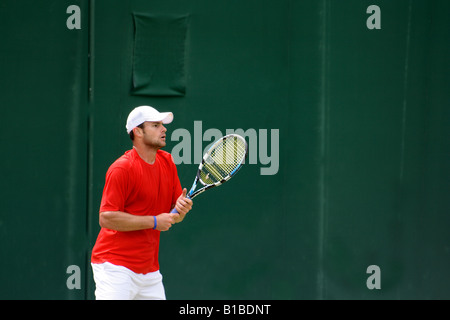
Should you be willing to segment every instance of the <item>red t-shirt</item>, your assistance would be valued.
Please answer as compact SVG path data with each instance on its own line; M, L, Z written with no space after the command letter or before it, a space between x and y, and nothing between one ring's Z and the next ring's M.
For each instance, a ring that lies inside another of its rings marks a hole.
M176 167L170 154L161 150L157 151L155 162L151 165L141 159L136 150L132 149L128 151L111 165L107 172L100 208L100 212L109 211L120 211L135 215L155 215L170 212L172 206L180 195L182 191ZM160 231L149 229L135 231L121 232L105 228L101 228L91 256L91 263L100 263L109 262L115 265L123 266L135 272L144 274L159 270L158 256L160 235Z

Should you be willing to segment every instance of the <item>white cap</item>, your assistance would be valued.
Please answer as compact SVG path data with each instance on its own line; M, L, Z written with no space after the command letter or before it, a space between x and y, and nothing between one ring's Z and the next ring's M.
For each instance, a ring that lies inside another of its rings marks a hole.
M132 130L132 129L138 126L146 121L158 122L162 121L165 124L171 123L173 120L173 112L163 112L161 113L152 107L148 106L139 106L132 110L129 115L127 119L126 127L128 135Z

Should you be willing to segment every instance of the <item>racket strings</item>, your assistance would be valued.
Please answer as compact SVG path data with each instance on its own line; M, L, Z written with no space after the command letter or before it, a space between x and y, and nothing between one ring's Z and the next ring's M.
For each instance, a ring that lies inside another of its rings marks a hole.
M206 184L212 184L220 181L231 174L237 169L244 159L246 154L246 145L245 141L233 136L224 140L210 151L208 155L205 159L205 162L200 173L200 179Z

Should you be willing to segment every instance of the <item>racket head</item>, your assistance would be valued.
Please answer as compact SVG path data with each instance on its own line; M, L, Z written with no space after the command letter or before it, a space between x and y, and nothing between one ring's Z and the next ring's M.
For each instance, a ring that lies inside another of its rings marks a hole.
M205 186L216 186L221 184L228 180L237 173L242 166L247 156L248 150L248 144L242 136L235 134L229 134L216 141L208 150L205 154L199 167L197 175L198 181Z
M228 180L237 173L242 166L247 156L248 150L248 146L245 140L242 136L235 134L231 134L223 137L214 143L205 154L201 162L192 186L187 195L188 198L192 199L198 195L209 189L220 185ZM205 186L194 192L198 183L199 182ZM174 207L170 213L178 213Z

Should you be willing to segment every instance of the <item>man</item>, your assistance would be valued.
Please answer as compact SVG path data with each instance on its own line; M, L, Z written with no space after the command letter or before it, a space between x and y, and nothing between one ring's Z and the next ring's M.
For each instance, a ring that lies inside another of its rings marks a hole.
M160 231L167 231L175 223L181 222L192 207L192 200L186 197L186 189L182 190L173 159L170 154L160 149L166 145L166 129L164 125L172 122L174 115L170 112L161 113L149 106L142 106L134 109L128 116L126 127L134 146L111 165L107 172L100 208L99 220L101 228L93 250L91 260L96 286L95 299L166 299L158 261ZM169 213L174 206L180 214Z

